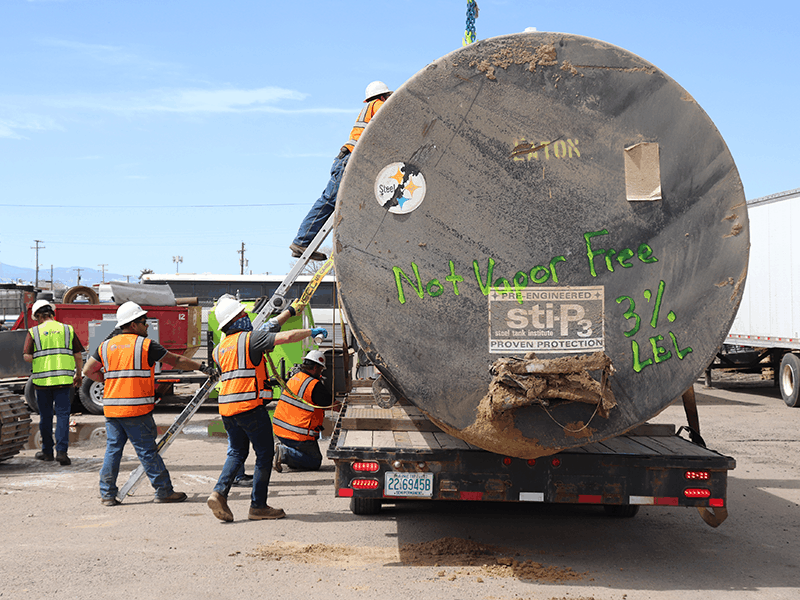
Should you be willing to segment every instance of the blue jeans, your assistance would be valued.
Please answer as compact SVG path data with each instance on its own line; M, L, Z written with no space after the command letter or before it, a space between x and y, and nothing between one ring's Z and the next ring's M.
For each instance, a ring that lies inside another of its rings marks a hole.
M262 405L246 412L231 416L221 416L228 436L228 444L227 457L217 483L213 490L227 498L235 477L244 463L249 453L249 447L251 443L256 457L255 463L251 496L251 508L265 508L267 504L268 489L274 452L274 441L272 433L272 424L267 411Z
M282 463L293 469L311 471L320 469L322 460L322 455L317 440L312 440L300 441L279 437L278 438L282 446Z
M304 248L308 246L333 212L339 188L350 154L349 152L342 158L335 158L331 170L331 177L325 189L310 210L302 222L293 243Z
M66 453L68 449L69 435L69 422L71 403L71 391L69 386L63 387L34 386L35 393L40 415L39 428L41 436L41 443L42 451L52 455L54 446L53 435L53 416L55 411L56 418L55 451Z
M140 416L119 418L106 418L107 447L103 464L100 473L100 492L103 499L116 498L118 491L116 483L125 442L130 441L155 491L155 497L162 498L171 495L174 491L169 473L156 448L157 428L152 413Z

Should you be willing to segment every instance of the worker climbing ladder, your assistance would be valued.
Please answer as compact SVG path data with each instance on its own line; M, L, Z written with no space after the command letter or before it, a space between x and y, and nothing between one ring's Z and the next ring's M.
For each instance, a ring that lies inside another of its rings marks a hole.
M274 293L267 303L256 306L257 317L253 320L253 329L258 329L267 319L285 309L288 304L287 292L311 260L311 256L321 245L333 227L334 216L331 215ZM219 379L219 374L214 372L198 390L170 427L157 442L158 453L162 455L208 397ZM126 496L133 494L143 479L144 467L140 464L131 474L126 483L118 490L117 501L122 502ZM329 257L309 283L300 299L305 305L310 300L322 279L332 268L332 257Z

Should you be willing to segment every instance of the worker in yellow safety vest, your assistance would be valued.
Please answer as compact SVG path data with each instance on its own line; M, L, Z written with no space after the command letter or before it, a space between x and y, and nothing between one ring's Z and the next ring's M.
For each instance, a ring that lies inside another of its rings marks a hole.
M228 505L227 498L234 479L246 460L251 443L256 457L248 516L249 520L278 519L285 516L284 510L267 506L268 489L274 449L271 420L260 396L265 384L265 372L258 368L264 361L264 354L279 344L298 342L311 336L321 335L327 338L327 330L320 328L283 331L254 330L243 304L231 296L224 296L218 301L214 310L220 328L226 337L213 351L213 357L221 371L218 400L220 413L228 436L227 457L216 485L207 502L214 515L222 521L233 521L233 514ZM290 316L305 307L295 304L288 309Z
M329 182L302 222L295 238L290 247L293 257L300 257L334 211L338 190L349 158L368 123L372 120L378 110L392 93L386 84L381 81L373 81L366 88L364 102L368 104L361 110L351 131L350 138L342 147L332 166ZM316 251L311 254L311 260L326 260L326 255Z
M50 461L54 459L53 450L55 446L55 460L64 466L72 464L68 456L70 411L73 392L72 387L80 385L83 347L72 326L60 323L55 318L55 306L46 300L37 300L30 311L38 324L30 329L24 343L23 360L32 363L32 382L40 418L41 450L34 455L36 459ZM53 418L55 412L56 420L55 445L53 438Z
M307 353L298 372L287 381L273 416L273 430L277 439L273 467L278 472L282 472L282 464L297 470L319 470L322 460L322 455L317 441L320 436L325 411L333 407L333 399L331 394L321 381L323 372L326 367L326 357L322 351L315 350Z
M84 366L84 375L95 381L104 383L103 396L103 408L106 421L107 447L100 475L101 502L109 507L119 504L116 482L125 442L130 441L155 491L155 502L180 502L186 499L186 493L174 491L169 473L157 449L156 441L157 429L152 413L155 401L155 364L160 361L180 369L208 371L202 363L170 352L160 344L148 338L147 312L134 302L128 300L116 311L118 333L114 333L99 346Z

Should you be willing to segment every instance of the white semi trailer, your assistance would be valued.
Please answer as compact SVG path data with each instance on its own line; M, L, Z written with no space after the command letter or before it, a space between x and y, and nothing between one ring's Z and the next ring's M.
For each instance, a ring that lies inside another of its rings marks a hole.
M747 279L742 300L723 349L712 367L758 371L771 366L776 383L787 406L800 407L800 262L800 201L800 188L747 201L751 246Z

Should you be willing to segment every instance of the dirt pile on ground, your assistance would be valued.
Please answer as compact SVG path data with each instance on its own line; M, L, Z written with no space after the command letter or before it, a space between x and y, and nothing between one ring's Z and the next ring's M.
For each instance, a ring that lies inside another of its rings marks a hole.
M482 577L509 577L553 583L559 583L581 579L586 575L567 568L549 566L530 560L519 560L505 555L504 551L497 547L459 538L447 537L428 542L401 545L400 549L393 548L353 547L342 545L318 544L305 545L296 543L276 541L259 547L247 556L259 559L276 561L287 559L297 562L343 566L363 566L369 564L401 563L406 565L422 567L430 566L437 567L443 566L462 567L451 571L442 570L436 574L440 577L446 577L452 581L463 576L476 577L479 583Z

